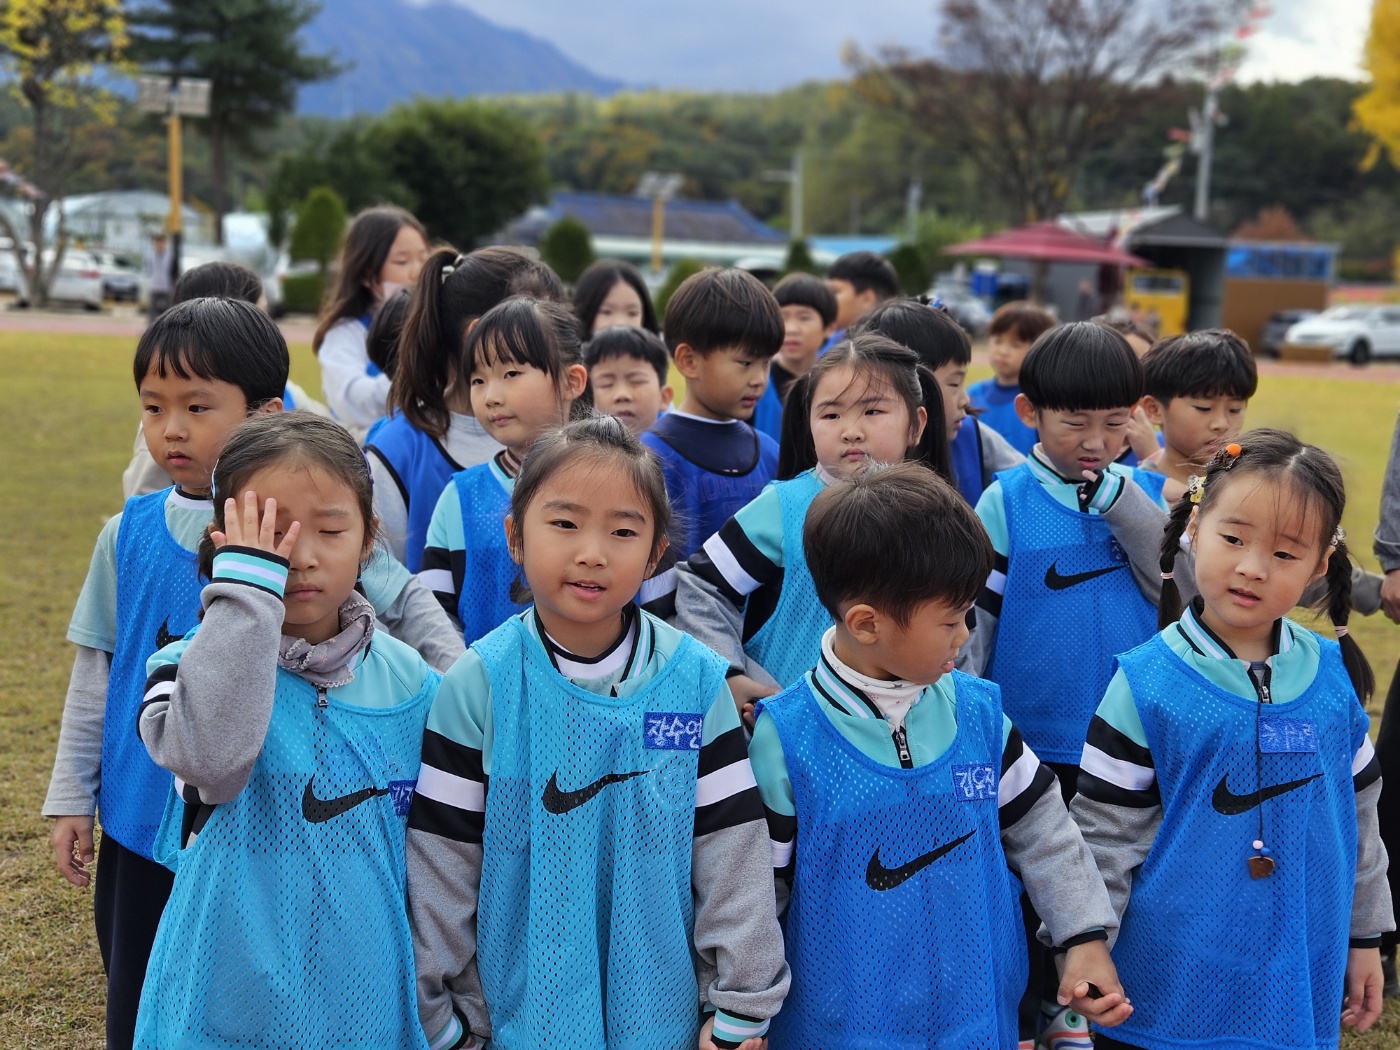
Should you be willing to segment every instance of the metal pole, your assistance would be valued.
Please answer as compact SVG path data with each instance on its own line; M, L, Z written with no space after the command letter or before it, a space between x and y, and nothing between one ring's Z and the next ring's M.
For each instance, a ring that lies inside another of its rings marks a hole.
M1204 222L1208 221L1211 168L1213 156L1213 144L1214 132L1218 111L1217 89L1212 85L1209 89L1201 112L1198 168L1193 216L1199 221Z
M664 227L664 198L659 194L653 197L652 216L652 238L651 269L653 274L660 275L662 267L662 250Z
M172 110L168 118L168 184L169 206L166 222L167 231L171 238L171 250L172 282L179 273L182 232L183 164L182 155L181 119L172 104Z
M790 234L793 241L801 240L803 236L803 214L804 210L803 191L803 159L801 151L797 150L793 154L791 174L790 199Z

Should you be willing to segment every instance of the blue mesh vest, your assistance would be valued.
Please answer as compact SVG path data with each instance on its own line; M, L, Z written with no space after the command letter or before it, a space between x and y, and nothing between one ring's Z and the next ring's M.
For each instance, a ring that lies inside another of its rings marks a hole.
M980 406L979 422L1001 434L1013 447L1028 456L1037 441L1036 431L1022 423L1016 413L1014 402L1015 394L1019 392L1019 384L1008 397L1005 390L996 388L995 379L989 379L982 383L975 384L968 390L974 404ZM995 403L990 402L995 397Z
M785 920L785 944L793 985L769 1032L772 1050L856 1048L886 1050L944 1047L962 1050L1008 1050L1017 1044L1017 1003L1026 981L1025 945L1017 882L1008 869L1000 840L997 784L1001 765L1003 720L996 688L956 671L957 732L949 751L935 761L914 769L889 768L864 755L833 726L804 679L775 698L761 701L778 731L794 795L798 832L792 894Z
M457 613L464 627L464 638L468 646L526 607L509 600L510 585L519 576L519 568L510 558L504 530L504 520L510 509L510 498L493 472L489 463L482 463L452 475L459 500L465 544L465 566Z
M781 441L781 423L784 404L771 377L767 386L755 406L751 424L756 430L765 433L775 441Z
M318 706L314 687L279 668L273 710L261 753L241 794L216 808L191 844L179 849L184 804L171 791L156 857L177 872L152 951L139 1010L135 1046L144 1050L191 1048L354 1047L363 1050L426 1050L418 1019L406 901L404 844L407 810L419 766L422 734L440 676L423 667L416 653L387 636L376 634L364 659L388 662L404 685L394 707L368 708L336 698L356 690L356 682L329 690L326 706Z
M789 480L775 482L781 510L783 535L783 574L779 598L769 618L745 644L744 649L783 687L791 685L815 665L820 654L821 637L833 621L820 602L803 552L802 535L807 510L823 484L814 471L809 470Z
M983 459L978 420L970 414L961 421L956 438L949 444L949 451L958 490L969 504L975 506L985 488Z
M1089 724L1112 675L1114 655L1131 649L1156 633L1156 610L1139 591L1125 553L1103 518L1066 507L1055 500L1024 464L996 476L1002 487L1009 540L1007 580L993 654L985 677L1001 685L1004 707L1030 746L1042 760L1078 765Z
M437 502L457 468L436 439L415 427L402 415L395 414L372 426L372 436L366 438L366 449L372 448L382 456L399 484L407 515L404 563L411 573L418 572L429 525Z
M164 507L170 488L127 500L123 510L116 543L116 643L110 666L102 734L102 752L98 812L103 831L126 847L149 859L172 778L152 761L137 733L137 714L145 690L147 659L166 644L180 638L198 623L201 583L197 574L195 554L178 545L165 524Z
M1221 689L1189 667L1158 637L1118 658L1140 715L1154 761L1163 815L1150 851L1135 877L1113 957L1135 1011L1126 1023L1109 1031L1114 1037L1147 1048L1336 1047L1355 874L1357 834L1351 762L1368 724L1333 641L1323 639L1319 673L1303 696L1286 703L1263 705ZM1278 866L1270 877L1251 879L1247 867L1263 810L1263 838Z
M697 982L692 961L693 914L691 876L700 727L724 680L724 661L687 636L658 675L639 694L624 698L600 696L572 684L554 669L543 649L518 618L514 617L473 646L482 658L491 683L494 736L486 810L478 923L479 970L496 1050L559 1050L605 1046L612 1050L693 1050L699 1026ZM648 713L676 716L688 722L695 748L674 749L645 734Z

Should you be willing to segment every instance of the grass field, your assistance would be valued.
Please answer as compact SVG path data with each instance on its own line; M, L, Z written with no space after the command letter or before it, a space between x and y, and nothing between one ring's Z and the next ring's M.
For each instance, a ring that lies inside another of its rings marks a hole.
M0 332L0 417L6 421L6 453L0 461L0 634L7 642L0 654L0 1046L94 1048L102 1046L103 980L91 928L91 894L62 883L51 864L47 822L38 815L46 788L72 653L63 634L102 521L121 508L120 474L129 457L137 415L130 368L130 339ZM1376 521L1380 483L1400 386L1343 379L1265 377L1248 416L1251 424L1283 426L1335 452L1343 463L1351 498L1345 523L1362 560L1373 569L1369 538ZM1357 620L1353 629L1377 668L1382 697L1400 653L1400 630L1382 619ZM1400 1009L1397 1005L1368 1036L1344 1038L1347 1050L1400 1048ZM315 392L320 381L308 346L293 346L293 378Z

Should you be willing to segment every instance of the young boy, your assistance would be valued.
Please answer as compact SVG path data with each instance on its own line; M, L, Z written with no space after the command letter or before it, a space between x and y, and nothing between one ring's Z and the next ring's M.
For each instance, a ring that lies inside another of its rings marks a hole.
M709 269L684 281L667 304L665 327L666 344L687 386L680 408L663 415L640 439L661 458L668 493L680 527L673 531L671 549L681 561L758 493L776 473L778 443L748 422L767 385L770 360L783 344L784 326L780 310L771 293L752 275L737 269Z
M966 615L993 561L985 531L960 495L922 466L907 463L869 469L821 491L808 512L802 537L819 600L833 618L816 667L783 693L761 702L749 754L768 817L779 904L787 906L785 938L793 985L769 1033L772 1049L878 1045L1007 1047L1015 1042L1016 1006L1025 974L1016 872L1047 921L1044 936L1064 953L1057 1000L1105 1025L1118 1024L1131 1014L1105 942L1116 925L1102 881L1053 781L1004 713L996 687L951 669L967 632Z
M599 330L583 348L583 362L587 368L595 406L599 412L620 418L635 435L639 435L654 425L661 413L670 407L673 395L668 379L670 361L665 346L655 334L637 326L614 326Z
M1157 342L1142 359L1145 395L1142 404L1150 421L1161 428L1164 448L1141 464L1184 485L1192 474L1203 473L1205 464L1220 446L1234 440L1241 431L1246 405L1257 389L1257 368L1252 354L1240 338L1228 330L1210 328Z
M842 339L846 330L881 303L899 294L898 276L891 263L883 257L871 251L857 251L839 257L827 268L826 283L836 300L837 308L833 331L828 340L828 345Z
M180 304L163 313L146 331L136 349L133 372L142 408L142 428L151 457L174 481L173 487L131 499L102 529L67 633L78 649L63 712L54 770L42 813L56 821L51 839L59 872L74 886L88 886L92 876L94 812L102 818L103 834L94 899L97 934L107 978L107 1047L130 1048L146 964L172 880L171 872L152 860L153 839L170 791L171 776L153 764L136 733L137 711L143 699L147 658L197 625L200 604L194 551L213 514L209 478L228 434L252 412L280 412L290 363L285 341L272 321L249 302L204 298ZM463 650L460 638L429 592L387 555L377 551L362 579L381 619L436 667L447 668Z
M793 273L780 280L773 290L784 324L784 341L770 368L770 379L768 387L755 409L753 426L776 440L780 440L782 410L792 385L810 370L833 331L837 312L836 300L829 287L820 279L808 274Z
M1015 409L1016 398L1020 391L1019 378L1023 362L1029 349L1042 334L1054 327L1055 319L1046 309L1028 301L1016 301L1005 304L996 311L989 327L990 363L994 371L994 377L973 384L968 391L972 406L978 410L981 423L1001 434L1015 448L1024 454L1029 453L1036 440L1036 434L1022 422Z

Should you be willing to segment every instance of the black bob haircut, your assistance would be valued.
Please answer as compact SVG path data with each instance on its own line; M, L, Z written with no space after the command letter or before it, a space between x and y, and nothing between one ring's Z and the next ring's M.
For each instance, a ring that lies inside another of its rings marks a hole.
M521 295L508 298L482 315L468 336L463 355L461 373L469 375L480 368L489 367L499 361L531 366L547 373L558 392L565 387L565 374L571 365L583 365L576 317L565 304ZM571 410L574 419L586 414L592 407L591 388L585 387L583 394L574 400Z
M672 355L681 344L687 344L704 358L720 349L739 348L758 357L771 357L780 349L786 334L779 307L771 292L753 275L743 270L711 268L689 277L678 288L667 304L664 328L666 346Z
M1143 366L1122 334L1102 325L1087 321L1060 325L1046 332L1036 340L1023 361L1020 376L1021 391L1037 410L1076 412L1130 408L1141 398L1143 391Z
M401 288L384 302L372 321L366 334L366 349L369 360L392 380L397 365L399 341L411 306L412 288Z
M971 363L971 344L965 332L948 314L911 299L895 299L879 305L854 326L854 331L880 334L914 351L920 357L920 363L932 372L950 363L966 366Z
M1213 398L1226 397L1248 400L1257 391L1258 375L1255 360L1245 342L1232 331L1225 329L1206 329L1168 338L1153 345L1142 359L1144 378L1144 392L1164 404L1177 397Z
M580 276L574 287L573 305L581 326L581 338L586 341L590 338L599 310L610 292L619 282L628 284L640 299L642 311L642 327L654 334L660 331L649 290L641 274L635 266L625 261L613 259L600 259L588 266Z
M782 278L773 288L773 294L780 308L790 306L806 306L820 315L824 327L830 327L835 321L838 311L837 303L834 295L824 281L810 274L802 273L793 273Z
M803 547L819 600L837 622L842 604L862 602L891 617L902 628L907 627L920 606L936 600L956 609L973 603L993 568L993 547L979 518L954 487L918 463L872 465L851 478L825 487L814 499L805 517Z
M666 386L669 375L670 358L659 336L641 327L619 325L602 329L584 345L582 352L584 365L591 371L598 363L620 357L627 357L643 361L656 372L660 386Z
M195 267L182 274L176 284L173 293L173 303L177 304L193 299L213 296L241 300L256 305L263 294L262 280L251 269L236 263L216 260Z
M138 392L146 376L153 370L162 378L172 373L185 381L196 377L230 383L241 388L250 411L283 394L289 377L289 355L285 340L274 322L259 308L241 300L206 296L179 303L160 315L146 330L138 344L133 363L133 376Z
M894 267L886 258L871 251L858 251L839 256L828 268L826 274L827 279L845 280L859 294L873 289L881 300L895 297L899 292L899 279Z

